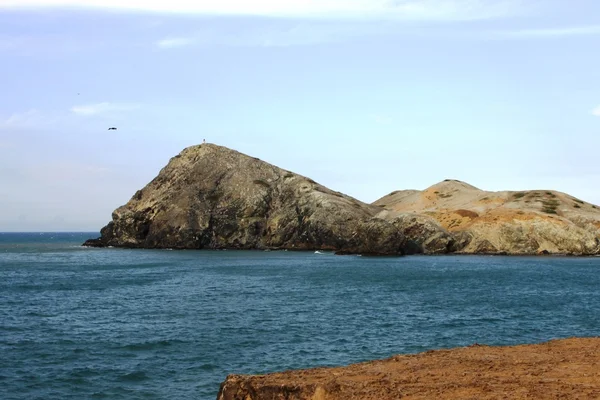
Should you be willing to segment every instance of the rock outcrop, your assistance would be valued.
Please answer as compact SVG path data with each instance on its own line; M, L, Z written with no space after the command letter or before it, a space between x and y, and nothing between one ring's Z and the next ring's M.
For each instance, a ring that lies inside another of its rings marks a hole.
M386 210L377 214L377 217L384 219L390 222L400 230L406 239L406 250L408 254L443 254L452 253L464 248L470 239L461 233L454 234L445 229L434 219L424 214L406 213L402 213Z
M212 249L271 249L332 250L342 253L356 253L386 255L405 254L407 243L401 230L393 223L375 216L382 211L380 207L366 204L343 194L330 190L310 179L224 147L211 144L204 144L187 148L171 160L147 186L137 192L128 203L114 211L111 222L101 230L101 237L87 241L84 245L139 248Z
M595 399L600 398L600 370L597 366L600 361L600 338L576 338L553 341L541 344L504 347L494 347L475 345L456 349L431 351L414 355L400 355L385 360L368 362L337 368L319 368L253 376L243 375L230 375L221 385L217 400L352 400L411 399L535 399L568 398Z
M449 242L448 247L455 252L477 254L554 254L595 255L600 254L600 209L594 205L557 191L542 190L513 192L487 192L460 181L446 180L423 191L410 190L394 192L372 203L392 213L412 214L417 219L428 217L432 219L452 236L441 236ZM443 242L436 244L432 250L437 253L436 247L443 246ZM431 235L425 235L426 240L431 240ZM426 225L420 224L421 229Z

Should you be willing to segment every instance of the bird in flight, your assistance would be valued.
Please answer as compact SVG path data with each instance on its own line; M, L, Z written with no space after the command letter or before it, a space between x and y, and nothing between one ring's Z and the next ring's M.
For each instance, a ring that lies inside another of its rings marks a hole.
M108 128L108 130L117 130L117 128L115 127L112 127Z

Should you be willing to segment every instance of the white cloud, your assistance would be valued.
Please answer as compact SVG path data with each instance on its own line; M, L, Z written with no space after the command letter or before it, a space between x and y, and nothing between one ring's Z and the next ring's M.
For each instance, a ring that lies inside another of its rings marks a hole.
M521 13L530 1L518 0L341 0L222 0L218 1L210 0L172 0L168 1L160 0L0 0L0 8L47 8L66 7L145 11L151 12L187 13L218 15L254 15L280 17L319 17L352 18L381 18L415 20L474 20L498 17Z
M598 106L594 109L592 111L592 115L600 117L600 105Z
M159 48L167 49L172 48L176 48L189 46L195 42L195 38L191 37L180 37L176 38L166 38L158 41L156 44Z
M31 108L31 110L24 112L19 113L15 113L11 115L3 121L3 125L9 126L13 126L30 125L31 122L39 120L41 114L36 110Z
M102 46L102 42L93 38L82 38L67 34L51 34L47 33L41 34L20 33L11 35L0 35L0 52L9 52L27 56L45 54L70 53L78 51L89 50ZM0 12L4 11L2 7L2 0L0 0Z
M188 35L175 38L166 38L155 43L158 48L165 49L179 48L193 45L200 46L208 46L221 45L225 46L280 47L295 46L338 41L350 37L358 35L384 33L389 25L363 22L344 23L336 22L321 23L313 21L299 23L292 26L264 26L258 29L249 29L242 31L229 32L220 30L211 30L197 31Z
M137 104L119 103L102 102L102 103L83 105L74 106L71 108L71 112L78 115L85 116L92 116L106 113L110 112L121 111L129 111L139 109L141 105Z
M56 124L60 120L58 116L52 116L46 115L35 109L32 109L27 111L14 113L4 118L0 118L0 129L30 128L40 126L50 126Z
M560 37L575 36L596 35L600 35L600 25L591 25L589 26L557 28L533 29L520 30L505 32L501 32L500 36L511 38L547 38Z
M120 113L139 109L142 105L133 103L113 103L105 102L103 103L74 106L70 109L70 113L65 110L61 111L47 112L32 109L22 112L17 112L6 115L0 115L0 132L5 131L11 132L19 130L38 129L53 129L59 127L62 129L69 126L73 126L82 121L75 116L81 116L88 117L109 114L111 118L116 117L121 117Z

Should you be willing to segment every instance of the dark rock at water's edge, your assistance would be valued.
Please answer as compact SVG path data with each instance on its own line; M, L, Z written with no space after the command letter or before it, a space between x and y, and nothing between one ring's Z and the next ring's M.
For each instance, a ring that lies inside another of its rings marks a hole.
M96 238L98 239L89 239L85 241L82 245L82 246L89 247L105 247L105 245L102 241L101 238Z
M150 183L136 193L128 203L113 212L112 221L102 228L100 238L87 240L83 245L96 247L161 248L184 249L262 249L327 250L345 254L399 255L417 253L444 253L459 250L461 241L431 220L414 220L398 215L391 215L378 206L366 204L344 194L330 190L310 179L224 147L211 144L204 144L187 148L171 160Z

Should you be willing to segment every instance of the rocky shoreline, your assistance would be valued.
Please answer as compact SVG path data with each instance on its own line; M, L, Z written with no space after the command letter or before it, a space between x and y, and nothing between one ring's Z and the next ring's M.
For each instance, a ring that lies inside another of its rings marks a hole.
M542 257L555 258L591 258L600 257L598 254L581 254L559 253L521 253L515 254L503 252L497 253L470 253L464 252L442 253L431 253L399 254L384 255L377 253L355 253L351 252L335 251L334 254L340 256L347 256L358 255L366 257L378 257L376 258L386 257L421 256L425 257L438 256L446 256L450 257L457 256L480 256L503 257L533 257L538 258ZM283 249L279 248L253 249L224 248L220 249L212 249L218 251L241 251L276 252L283 251L312 253L320 250L304 249ZM99 238L94 239L88 239L80 246L94 248L112 248L115 246L106 246L100 242ZM192 251L204 249L184 248L168 248L157 247L156 250L175 250L182 251L187 250ZM132 249L145 249L142 247L135 247L119 246L115 248Z
M570 338L539 344L499 347L494 347L476 344L468 347L432 351L411 355L398 355L385 360L371 361L344 367L308 369L261 375L231 375L221 384L217 400L370 400L393 399L548 399L552 398L585 399L600 399L600 338Z

